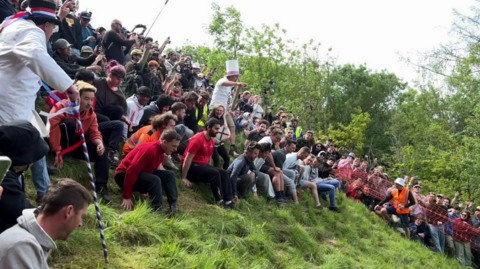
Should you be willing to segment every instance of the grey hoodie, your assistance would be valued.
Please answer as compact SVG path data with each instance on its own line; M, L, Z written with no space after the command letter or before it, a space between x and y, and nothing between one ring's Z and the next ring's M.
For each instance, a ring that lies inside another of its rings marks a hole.
M30 268L37 268L44 269L49 268L47 262L48 252L52 249L56 249L56 244L37 222L36 215L38 213L37 209L27 209L22 211L22 215L17 220L18 224L0 234L0 268L13 268L17 269Z

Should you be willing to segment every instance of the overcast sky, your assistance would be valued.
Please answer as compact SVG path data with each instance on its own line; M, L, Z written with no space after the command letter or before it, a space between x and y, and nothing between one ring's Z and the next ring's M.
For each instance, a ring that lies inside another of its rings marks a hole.
M293 1L277 0L242 0L238 1L228 0L170 0L152 30L150 35L162 42L166 37L171 36L172 47L179 47L188 40L195 44L212 44L213 38L205 32L205 27L209 22L213 13L210 3L214 2L223 7L234 6L241 14L245 27L259 27L263 24L272 25L279 22L281 27L287 30L288 37L302 43L312 39L323 44L325 48L332 47L332 55L337 57L339 63L353 63L357 65L365 63L370 68L376 70L387 69L407 81L417 78L414 68L399 60L398 54L408 55L430 50L443 42L449 42L448 32L453 19L452 12L453 8L466 13L474 1L470 0L405 0L401 1L369 0L297 0ZM125 27L130 30L137 23L145 24L149 27L164 4L165 0L80 0L80 12L87 9L93 12L91 24L95 27L102 26L108 29L112 19L119 18Z

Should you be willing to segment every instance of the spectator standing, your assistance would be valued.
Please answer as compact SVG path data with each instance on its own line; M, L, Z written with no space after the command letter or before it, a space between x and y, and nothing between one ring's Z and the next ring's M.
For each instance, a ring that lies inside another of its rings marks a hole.
M230 155L237 157L238 155L235 143L236 143L235 130L235 124L231 114L228 110L229 106L229 101L232 95L232 87L237 87L237 89L244 88L248 85L242 82L237 82L240 75L239 69L239 65L237 60L230 60L226 62L226 69L227 73L225 77L221 79L216 83L211 102L209 108L213 109L214 105L218 104L222 104L227 110L225 119L228 126L230 130L230 145L231 143ZM239 94L237 91L235 94Z
M105 49L105 56L109 62L113 60L117 61L119 64L123 65L125 61L125 56L136 43L138 38L136 35L132 35L132 39L128 40L123 40L120 36L123 32L123 28L122 24L120 20L114 19L111 24L111 30L106 33L103 41ZM126 47L124 51L122 47Z
M445 224L448 220L448 213L446 208L439 204L435 203L435 193L429 193L427 198L428 200L426 204L426 211L427 223L429 227L431 236L432 236L432 240L435 246L436 250L443 254L444 254L445 242Z
M453 222L455 237L454 243L455 245L456 257L462 265L468 267L472 266L472 256L470 240L471 240L473 230L471 221L470 212L465 210L460 214L460 218L456 218Z
M229 168L230 164L230 157L226 148L225 147L224 143L230 138L226 137L222 141L218 141L218 143L215 147L212 157L213 162L213 166L218 167L220 167L220 161L219 156L221 156L223 160L223 169L226 170ZM227 127L225 125L224 115L225 111L224 105L218 104L214 106L214 107L211 111L209 116L207 120L213 118L217 120L220 124L220 129L221 131L223 127ZM234 190L236 189L234 186Z
M253 119L263 119L265 113L263 108L262 107L262 102L259 96L255 96L253 100Z
M62 93L67 91L70 99L75 101L78 97L78 91L74 85L72 80L55 62L47 52L46 45L54 31L56 25L61 24L55 14L55 3L37 0L30 0L29 5L32 10L28 16L22 19L12 20L8 23L4 23L1 29L0 40L0 81L5 82L0 90L0 126L15 120L21 120L32 121L35 102L42 80L47 84ZM41 199L46 192L50 182L45 157L32 164L32 175L37 193L37 200Z
M0 234L0 268L48 268L47 259L51 250L56 248L55 240L59 240L66 241L72 232L83 225L83 220L87 213L88 206L91 202L91 195L82 185L71 179L63 179L54 183L46 194L42 202L41 210L37 209L27 209L23 211L21 216L17 220L18 224Z
M10 158L12 162L11 166L5 176L1 183L3 190L3 199L0 199L0 233L13 226L17 223L17 218L21 216L24 209L31 208L35 208L27 199L25 192L24 172L35 162L44 157L48 152L48 146L40 134L29 121L18 120L20 121L13 121L0 127L0 150L2 154Z
M95 32L93 28L91 27L90 22L92 18L92 12L86 11L84 11L80 13L80 22L82 30L82 49L84 47L83 46L87 46L93 49L95 49L95 48L97 44L97 39L100 39L101 35L101 34Z
M70 12L62 21L60 28L60 37L66 40L73 45L72 51L76 56L80 56L80 50L83 45L82 28L79 19L74 15L77 7L75 1L68 1L70 6Z
M302 137L303 137L303 132L301 127L299 126L298 125L298 119L295 118L291 120L291 124L290 126L294 128L293 142L294 141L298 141L296 140ZM313 138L313 134L312 132L312 136Z

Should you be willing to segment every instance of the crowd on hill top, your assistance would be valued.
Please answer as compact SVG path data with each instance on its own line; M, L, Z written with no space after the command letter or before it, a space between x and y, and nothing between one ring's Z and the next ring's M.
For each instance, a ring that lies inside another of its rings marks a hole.
M110 203L109 184L117 184L122 191L122 207L126 210L133 210L133 193L149 195L153 212L175 214L179 212L175 170L179 170L183 184L189 189L194 184L209 184L215 204L228 210L234 209L241 200L259 198L260 194L279 206L300 203L299 193L307 191L313 195L316 211L324 208L321 200L328 201L328 210L341 214L336 197L341 192L362 203L392 226L397 226L407 239L418 240L431 249L457 258L465 266L480 265L480 207L474 207L474 200L458 205L459 193L451 200L441 194L430 193L426 196L421 194L422 180L414 177L398 178L391 183L376 159L359 158L331 139L316 140L314 131L300 128L299 120L282 108L270 103L269 90L264 88L259 95L250 92L246 83L240 82L240 66L237 60L226 61L226 75L214 83L212 78L216 70L194 61L193 57L174 50L165 53L170 37L161 44L143 35L147 27L138 25L128 32L123 26L121 20L113 19L109 27L94 27L95 18L91 11L79 11L78 3L71 1L26 0L21 3L15 0L0 0L0 79L2 83L0 103L0 154L10 158L11 165L0 186L0 268L47 268L47 253L56 247L54 240L66 240L71 232L81 225L92 197L83 186L70 179L61 179L50 185L49 175L68 165L72 159L85 160L85 151L93 163L96 188L103 202ZM37 195L36 202L26 198L24 174L30 168ZM42 111L35 111L35 101L44 100ZM238 148L236 136L245 136L245 144ZM109 169L115 169L114 183L109 181ZM47 163L47 154L54 156L52 163ZM164 195L169 206L164 205Z

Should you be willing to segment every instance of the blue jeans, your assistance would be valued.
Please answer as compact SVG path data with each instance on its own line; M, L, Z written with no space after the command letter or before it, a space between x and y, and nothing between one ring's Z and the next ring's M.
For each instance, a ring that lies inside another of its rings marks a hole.
M330 203L330 207L336 207L335 196L336 198L336 189L340 187L340 183L339 181L334 179L335 180L328 180L316 183L317 187L317 191L320 193L321 192L326 192L329 196Z
M431 238L433 241L436 249L443 254L444 254L445 246L445 226L443 225L434 225L428 224L430 230Z
M37 195L44 195L47 191L50 184L50 179L48 173L46 161L46 157L43 157L43 158L33 164L31 168L32 176L35 188L37 192Z

